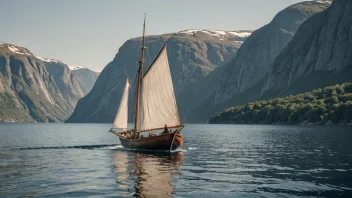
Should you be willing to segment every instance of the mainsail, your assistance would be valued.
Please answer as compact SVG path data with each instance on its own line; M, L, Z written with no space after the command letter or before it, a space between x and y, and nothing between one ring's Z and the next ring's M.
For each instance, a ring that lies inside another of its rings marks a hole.
M142 85L140 105L138 117L138 131L144 131L152 129L161 128L166 124L170 127L176 126L180 126L181 124L175 98L171 75L167 56L166 45L165 45L154 62L150 67L144 76L142 80Z
M117 128L123 129L127 129L128 115L128 96L129 86L130 86L128 78L126 78L126 83L122 97L119 108L116 115L112 128L114 129Z

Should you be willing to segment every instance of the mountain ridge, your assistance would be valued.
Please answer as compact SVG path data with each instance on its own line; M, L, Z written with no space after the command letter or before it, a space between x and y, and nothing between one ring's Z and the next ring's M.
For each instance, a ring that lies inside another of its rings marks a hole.
M71 73L67 65L57 60L44 58L36 55L26 48L11 44L0 42L0 122L61 122L69 116L73 110L79 98L87 93L81 82L75 75Z
M230 60L235 54L242 43L236 42L233 38L229 40L214 36L202 32L195 34L171 33L159 35L146 36L146 45L144 71L148 68L167 40L167 50L170 67L176 98L178 101L178 96L183 90L202 79L210 73L216 68ZM133 82L138 66L138 62L140 55L141 37L137 37L128 40L120 47L113 61L106 66L101 73L92 91L85 97L80 100L74 112L67 122L111 122L115 116L124 85L126 73L131 77Z
M341 1L334 1L328 9L314 16L300 27L300 32L293 39L277 58L273 64L261 91L261 96L264 97L270 92L276 92L284 94L290 90L293 85L297 86L302 85L301 81L308 79L315 82L321 86L326 86L330 84L347 82L352 80L352 75L348 75L352 70L352 51L351 34L352 30L347 28L352 26L352 13L348 11L352 9L352 1L339 0ZM320 81L319 75L326 76L324 82ZM319 88L314 86L308 86L311 88Z
M238 52L235 58L226 65L220 79L218 81L218 86L214 90L208 89L213 93L207 93L208 97L200 101L194 103L193 107L183 116L185 120L192 122L206 122L209 116L231 105L238 105L259 99L260 88L257 85L263 83L272 63L286 45L290 42L300 25L312 15L325 9L331 4L327 3L322 3L310 1L308 2L301 2L290 6L277 13L273 19L267 24L252 33L241 47Z
M265 78L265 76L268 72L271 64L293 37L300 25L307 19L314 14L323 10L330 6L330 3L324 3L312 1L311 1L294 4L282 10L274 17L270 23L257 30L250 36L245 44L239 49L239 53L231 64L226 69L222 78L218 89L216 92L214 104L219 103L228 99L233 95L239 94L255 86L260 81Z
M308 19L300 26L295 35L289 43L276 58L263 82L257 86L260 99L270 99L276 97L284 97L289 95L302 93L327 86L344 83L349 90L352 80L352 44L351 40L352 26L352 1L342 0L337 1L333 1L329 8L321 12L314 15ZM331 115L335 115L334 111L343 111L335 107L331 109ZM343 115L347 118L348 110L345 114L342 113L339 118L343 119ZM335 106L341 104L335 99ZM350 104L344 104L344 108ZM316 102L314 99L310 102Z

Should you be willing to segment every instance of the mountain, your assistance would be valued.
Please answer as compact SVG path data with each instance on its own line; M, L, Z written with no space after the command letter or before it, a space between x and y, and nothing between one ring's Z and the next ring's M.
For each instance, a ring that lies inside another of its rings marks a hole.
M75 106L78 100L85 95L86 95L87 91L84 86L82 81L72 74L69 68L66 64L62 63L59 61L47 61L43 60L46 71L53 76L55 82L61 93L65 99Z
M313 1L306 2L302 2L288 7L277 14L270 23L257 30L249 37L244 45L240 49L235 59L227 67L221 79L220 84L215 96L215 104L228 100L234 95L240 94L254 87L258 83L263 80L266 75L269 71L270 66L282 50L290 41L301 24L307 19L315 13L319 12L327 8L330 4L329 2Z
M191 86L204 78L216 68L225 64L234 57L238 49L246 38L251 34L251 31L231 31L209 30L186 30L177 33L149 36L146 37L145 61L144 70L148 68L161 49L165 42L168 41L167 50L169 63L177 101L181 93ZM79 101L75 110L67 122L112 122L117 110L124 86L126 73L134 84L140 56L141 38L134 38L125 42L116 55L113 61L108 64L101 73L98 78L95 85L90 93ZM133 95L130 101L132 103Z
M219 79L221 78L223 71L224 73L225 66L219 66L210 73L209 75L195 83L194 85L190 86L182 92L179 95L177 103L179 108L180 116L180 117L183 122L187 122L190 121L188 115L192 115L194 108L198 106L201 102L204 102L204 100L210 97L217 88L219 84Z
M232 117L232 121L237 122L243 120L243 123L253 122L250 117L259 115L258 119L253 121L256 123L261 122L270 123L279 121L295 123L307 122L330 123L338 123L342 124L351 123L351 108L352 56L352 1L344 0L335 0L328 9L314 15L303 23L299 28L295 35L289 43L278 56L270 67L270 69L261 86L260 99L267 99L280 96L289 96L284 98L272 99L264 102L266 106L262 113L253 110L250 103L244 109L229 109L225 112L217 114L211 118L211 122L215 122L228 120L228 116ZM302 93L317 88L319 89L293 97L292 94ZM325 86L343 83L342 85L336 85L321 89ZM237 113L241 110L241 116Z
M88 93L93 87L100 73L101 72L98 72L94 71L82 66L69 66L71 72L79 78L81 82L83 82L84 87L87 92Z
M209 97L203 99L185 115L186 120L196 122L204 122L214 113L232 105L244 104L250 101L258 100L262 88L257 86L262 84L270 69L271 65L284 48L291 40L299 27L302 23L314 14L320 12L330 6L331 2L315 1L308 1L292 5L279 12L270 23L255 31L251 35L241 47L238 52L235 58L227 64L218 83L215 82L218 86L213 93L208 93Z
M335 0L327 10L315 15L308 20L301 26L292 40L275 60L264 83L261 93L262 98L267 98L275 96L294 94L337 83L352 82L352 1L344 0Z
M87 92L78 78L71 73L67 65L57 60L43 58L35 55L28 49L14 45L5 43L0 43L0 122L60 122L66 119L72 112L78 100Z

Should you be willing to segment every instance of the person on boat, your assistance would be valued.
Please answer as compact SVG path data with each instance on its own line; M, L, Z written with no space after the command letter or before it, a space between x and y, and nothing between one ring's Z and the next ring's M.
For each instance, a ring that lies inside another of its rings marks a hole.
M164 131L160 134L165 134L169 133L169 131L166 124L165 123Z

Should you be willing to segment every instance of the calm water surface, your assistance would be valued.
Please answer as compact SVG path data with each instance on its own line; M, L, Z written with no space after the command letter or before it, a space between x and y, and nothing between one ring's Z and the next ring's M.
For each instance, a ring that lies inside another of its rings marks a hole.
M169 197L317 197L352 197L352 127L346 127L243 125L187 125L183 132L185 139L184 145L181 151L172 153L160 152L135 151L122 148L117 137L108 132L110 124L0 124L0 197L110 197Z

